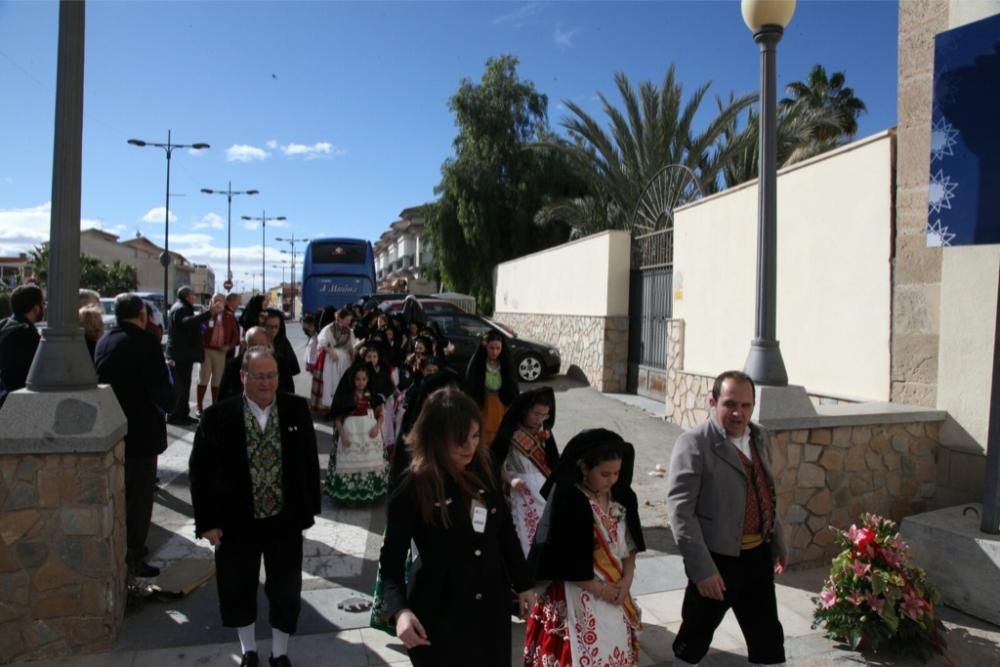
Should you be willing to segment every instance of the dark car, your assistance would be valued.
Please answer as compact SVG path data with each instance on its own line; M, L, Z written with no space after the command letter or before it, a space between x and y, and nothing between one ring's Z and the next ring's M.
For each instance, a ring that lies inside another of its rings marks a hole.
M526 382L534 382L544 375L556 374L560 371L561 360L559 352L555 346L518 337L513 332L498 324L478 316L462 312L460 313L428 313L428 319L438 324L455 349L447 358L450 367L464 376L469 361L480 344L482 335L490 331L498 331L503 335L520 379Z
M460 314L466 312L461 307L447 300L432 298L420 298L416 299L427 316L453 313ZM389 300L381 303L379 307L382 311L391 314L403 312L404 300Z

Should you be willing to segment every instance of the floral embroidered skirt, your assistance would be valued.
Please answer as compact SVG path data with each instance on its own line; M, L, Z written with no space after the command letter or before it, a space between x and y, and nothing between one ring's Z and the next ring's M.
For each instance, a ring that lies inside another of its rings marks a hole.
M372 415L351 416L344 419L343 430L349 444L345 445L343 438L338 436L336 448L330 457L324 489L335 503L347 505L357 505L369 503L386 495L388 466L381 434L373 438L369 436L370 431L377 423Z

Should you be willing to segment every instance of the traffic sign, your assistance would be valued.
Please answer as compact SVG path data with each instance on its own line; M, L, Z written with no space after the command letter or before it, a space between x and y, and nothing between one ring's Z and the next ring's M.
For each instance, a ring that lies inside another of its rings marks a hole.
M227 279L223 284L224 288L228 291L232 289L234 284L231 280Z

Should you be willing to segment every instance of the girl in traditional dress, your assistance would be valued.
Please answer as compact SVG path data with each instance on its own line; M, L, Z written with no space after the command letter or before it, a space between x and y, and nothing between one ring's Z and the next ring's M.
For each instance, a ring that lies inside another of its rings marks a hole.
M352 331L352 315L346 308L337 311L333 322L323 327L318 335L318 344L319 350L313 365L313 379L311 397L311 406L316 413L327 414L334 394L344 373L353 364L356 341Z
M470 360L466 374L466 388L469 394L478 404L481 410L483 426L482 442L489 447L495 437L501 421L508 407L519 392L517 376L503 337L499 332L494 330L484 335L482 343Z
M645 549L638 513L638 501L631 485L635 450L618 435L604 428L582 431L567 444L543 493L549 499L532 548L531 561L537 564L537 579L551 581L529 615L525 637L524 660L525 667L591 665L595 667L636 666L639 658L638 632L640 628L639 611L630 593L634 573L636 553Z
M402 418L403 410L402 396L397 390L399 375L397 371L386 359L387 355L383 341L377 334L373 334L364 344L361 349L361 357L371 368L374 372L372 384L372 392L381 398L383 405L383 413L381 429L383 441L386 448L387 458L391 459L392 453L395 443L397 431Z
M343 377L333 402L331 413L335 417L337 438L335 452L330 456L325 486L327 494L338 504L355 505L371 502L385 495L388 467L381 432L382 410L381 400L372 390L373 371L366 363L359 363L352 367Z
M513 402L504 417L490 450L495 467L499 470L511 510L512 518L526 558L545 506L541 490L556 466L558 451L552 432L555 419L555 396L551 387L540 387L521 394Z
M510 666L511 624L508 594L511 586L518 592L522 614L531 608L534 598L531 579L502 495L496 487L487 449L479 446L479 411L473 400L459 391L447 388L429 396L407 440L413 456L408 473L390 498L387 510L386 532L380 558L385 608L415 667L474 665L478 667ZM412 541L418 554L407 583L404 563Z

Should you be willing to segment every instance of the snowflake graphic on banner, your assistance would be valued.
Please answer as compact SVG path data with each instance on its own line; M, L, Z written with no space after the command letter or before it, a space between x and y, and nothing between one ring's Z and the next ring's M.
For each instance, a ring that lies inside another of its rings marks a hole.
M947 156L954 156L953 147L958 143L957 140L959 133L944 117L939 117L934 122L932 126L931 141L931 158L932 162L942 159Z
M951 201L955 196L955 191L959 184L951 182L951 177L944 174L943 170L938 170L931 178L929 190L929 202L930 210L936 214L940 214L942 209L951 209Z
M941 220L937 219L927 227L927 247L947 247L951 245L951 241L955 238L956 234L949 232L947 226L942 225Z

